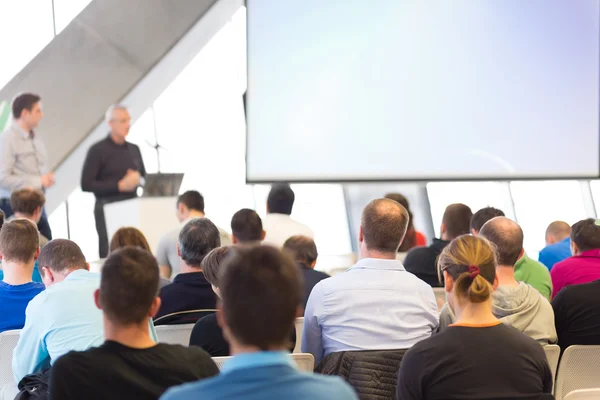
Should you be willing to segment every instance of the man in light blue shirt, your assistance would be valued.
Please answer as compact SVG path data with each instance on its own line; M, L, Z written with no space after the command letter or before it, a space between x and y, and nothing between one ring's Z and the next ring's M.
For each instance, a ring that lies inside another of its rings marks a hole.
M361 261L346 271L320 282L313 288L306 307L302 340L302 351L313 354L317 363L328 354L341 351L366 350L406 349L418 342L431 336L438 324L438 315L435 297L432 288L423 281L405 270L401 262L396 261L396 252L405 235L409 219L407 210L397 202L387 199L377 199L368 204L363 211L359 236Z
M540 251L538 260L548 268L551 271L555 264L572 256L571 249L571 245L570 236L571 228L568 223L561 221L554 221L547 228L545 236L546 247Z
M286 350L289 346L289 333L301 300L300 278L295 263L272 246L257 246L250 248L239 248L234 256L227 261L219 286L222 301L217 316L234 357L223 365L221 372L218 376L170 389L160 398L166 400L229 400L238 399L251 400L274 399L349 400L357 400L357 396L349 385L340 378L313 374L299 371Z

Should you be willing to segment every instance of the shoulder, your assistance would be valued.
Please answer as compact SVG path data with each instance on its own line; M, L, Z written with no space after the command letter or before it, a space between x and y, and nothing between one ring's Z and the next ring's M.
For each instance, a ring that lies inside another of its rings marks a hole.
M84 368L89 365L96 365L101 362L98 358L102 353L101 348L91 348L84 351L71 351L58 358L54 363L52 367L52 373L74 370L79 370L80 368Z
M161 398L161 400L175 400L200 399L205 397L208 398L218 398L218 387L222 380L222 375L217 375L217 376L199 381L185 384L170 388Z
M336 376L328 376L316 374L306 374L310 379L310 386L318 393L328 394L327 397L341 399L356 399L357 397L355 392L347 382L341 378Z

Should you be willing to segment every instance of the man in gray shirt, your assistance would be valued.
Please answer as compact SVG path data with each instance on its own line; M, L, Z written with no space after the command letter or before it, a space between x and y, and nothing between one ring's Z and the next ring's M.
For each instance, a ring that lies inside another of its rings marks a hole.
M10 203L11 193L15 190L24 188L45 189L54 185L54 173L48 170L46 151L44 145L34 130L38 125L43 116L40 96L30 93L24 93L17 96L12 103L13 123L0 136L0 208L9 218L13 213ZM43 210L38 226L39 231L48 239L52 237L45 210Z
M166 233L161 239L158 246L156 254L156 258L160 267L161 275L168 278L172 278L180 272L180 259L176 247L181 229L192 219L205 217L204 208L204 197L197 191L187 191L179 196L176 203L177 209L177 217L181 224L177 227ZM220 240L221 246L231 245L232 241L231 237L227 232L220 228L218 228L220 235Z

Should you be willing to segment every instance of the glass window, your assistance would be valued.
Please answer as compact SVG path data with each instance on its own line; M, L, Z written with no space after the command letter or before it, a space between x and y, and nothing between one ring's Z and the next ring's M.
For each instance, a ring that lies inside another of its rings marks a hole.
M575 181L520 181L511 183L511 187L517 220L524 231L524 246L530 256L535 256L545 245L545 232L548 225L553 221L560 220L572 224L586 217L585 207L579 182Z
M53 27L52 6L51 0L14 0L12 1L1 1L0 6L0 14L1 18L0 29L0 36L2 40L2 58L0 72L0 89L8 82L42 50L54 37ZM11 101L11 99L0 99L0 100Z
M53 239L61 238L62 239L68 239L68 229L66 207L65 203L63 201L48 217L48 221L51 227Z
M55 14L56 34L58 35L91 1L92 0L54 0L54 10Z
M592 192L592 194L597 216L600 216L600 181L592 181L591 180L590 185Z
M94 211L95 198L93 194L84 192L79 187L68 197L69 213L69 223L71 239L79 245L88 261L93 261L98 260L99 256L98 243L98 239L95 226Z
M505 182L435 182L427 184L427 189L436 237L440 237L440 230L443 214L447 206L453 203L462 203L468 205L474 213L480 209L489 206L497 208L501 210L510 218L515 218L508 184Z

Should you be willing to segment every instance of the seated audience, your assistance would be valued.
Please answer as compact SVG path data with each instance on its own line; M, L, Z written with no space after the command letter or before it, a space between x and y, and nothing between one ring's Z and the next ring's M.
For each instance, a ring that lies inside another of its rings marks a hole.
M443 249L450 241L459 236L470 232L470 223L472 215L471 209L467 206L463 204L458 203L449 205L446 209L443 216L440 230L442 235L440 239L434 238L432 244L427 247L421 247L415 248L409 251L404 261L404 268L433 287L438 287L442 285L439 279L436 266L436 260Z
M531 286L522 282L518 282L515 277L515 264L523 251L523 231L517 223L505 217L496 217L489 221L481 228L479 235L489 241L496 247L497 259L496 273L498 285L492 296L492 311L496 318L543 344L555 343L557 339L552 308L547 299ZM456 318L449 307L445 306L440 317L440 331L446 329L450 324L454 323Z
M310 294L314 286L322 280L330 277L327 273L314 270L318 255L316 244L313 239L305 236L291 236L284 244L282 250L290 256L296 263L302 272L304 285L303 286L304 290L302 303L303 309L305 308Z
M146 251L151 252L150 247L143 233L138 229L134 227L122 227L117 230L112 237L110 243L110 253L122 248L129 246L136 247ZM161 288L171 283L172 282L160 275L159 282L159 288Z
M158 344L149 336L148 327L150 319L158 310L161 300L157 297L159 277L158 265L151 253L140 248L127 247L111 252L103 267L100 286L94 293L95 304L103 312L105 341L101 346L83 351L72 351L59 358L51 369L50 396L55 399L157 399L170 387L216 375L220 371L208 354L200 349L168 344Z
M504 218L505 214L502 210L492 207L486 207L481 209L474 213L470 221L470 231L474 236L478 236L480 230L486 222L496 217L503 216Z
M3 279L0 283L0 328L0 332L23 328L25 321L25 311L28 304L35 296L44 290L44 284L32 282L32 277L35 261L39 254L39 238L37 226L29 221L20 219L6 223L0 230L0 255L4 274Z
M309 227L292 219L291 215L295 199L295 194L288 184L274 184L272 187L267 199L267 214L263 221L263 227L266 232L264 240L267 243L280 249L289 237L296 235L302 235L314 238L314 233Z
M12 191L10 201L13 214L7 221L11 221L20 218L29 220L33 222L37 225L41 218L44 205L46 201L44 194L40 190L29 188L24 188ZM39 233L39 241L40 247L44 247L48 240L43 234Z
M565 221L553 221L548 227L546 231L545 238L546 247L540 251L538 260L548 268L550 271L556 263L565 260L571 256L571 243L570 239L571 227Z
M457 321L443 332L418 343L404 355L398 374L397 398L404 400L489 399L529 399L552 398L552 375L543 348L529 337L503 324L494 316L492 293L497 284L495 255L491 246L485 239L466 235L453 240L443 251L439 260L439 266L443 274L448 300L457 315Z
M188 222L181 230L176 248L180 258L181 272L174 278L173 282L160 290L161 305L155 319L170 314L184 311L216 309L216 297L202 270L201 264L206 255L212 250L220 246L220 234L218 229L208 218L198 218ZM176 323L175 320L169 323Z
M396 260L396 252L406 231L409 216L405 208L397 202L387 199L377 199L368 204L363 211L359 233L360 261L345 272L321 281L314 286L306 305L302 343L302 351L313 355L317 364L328 354L341 351L364 350L405 349L430 336L438 324L438 312L434 294L430 286L405 270L401 262Z
M93 295L99 284L99 275L88 271L88 265L80 248L71 240L57 239L48 243L41 251L38 259L43 281L47 289L31 300L27 308L25 324L13 354L12 366L15 379L18 383L25 375L39 372L48 368L62 355L72 350L83 350L102 344L103 340L102 329L102 315L94 304Z
M398 250L399 255L396 257L401 261L403 261L408 251L415 247L425 246L427 244L425 235L414 228L413 219L413 215L410 208L408 200L405 196L399 193L387 193L384 197L398 202L406 209L409 215L409 223L405 237Z
M172 278L180 272L180 260L176 248L177 243L180 231L192 219L205 217L204 209L205 205L203 196L198 191L187 191L178 197L176 204L176 216L180 223L177 227L166 233L160 240L157 248L156 257L161 271L161 275L166 278ZM232 244L230 235L219 227L220 241L221 245L228 245Z
M224 364L219 375L196 383L191 383L168 390L162 399L166 400L211 399L225 400L242 398L246 400L273 399L350 400L358 398L351 387L340 378L299 372L292 359L285 350L289 347L289 330L293 324L301 297L300 278L294 263L277 249L269 246L257 246L240 250L224 267L220 288L222 299L217 316L230 346L234 358Z
M572 226L570 235L571 243L571 249L573 256L555 264L550 272L552 280L553 290L553 298L562 289L566 286L591 282L600 279L600 220L595 220L590 218L578 222Z
M245 208L240 210L234 214L231 221L232 239L233 244L246 245L259 245L265 237L265 232L263 229L262 221L259 215L253 210Z

